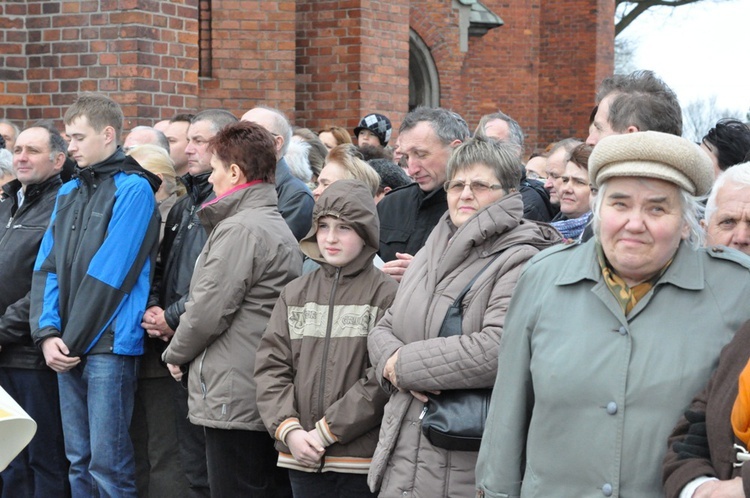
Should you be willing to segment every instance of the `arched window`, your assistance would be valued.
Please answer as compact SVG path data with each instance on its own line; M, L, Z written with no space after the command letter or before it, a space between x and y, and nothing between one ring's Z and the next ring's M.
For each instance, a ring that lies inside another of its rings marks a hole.
M432 107L440 107L440 90L438 73L429 49L422 39L414 30L410 29L409 36L409 109L410 111L419 106Z

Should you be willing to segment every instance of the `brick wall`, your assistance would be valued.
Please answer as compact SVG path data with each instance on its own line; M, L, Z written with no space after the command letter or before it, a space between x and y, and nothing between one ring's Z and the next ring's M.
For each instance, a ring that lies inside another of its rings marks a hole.
M171 116L173 109L194 108L197 104L197 2L193 0L178 0L167 2L152 0L95 0L73 1L50 1L3 2L0 6L0 89L0 114L23 125L40 118L60 119L67 107L81 91L102 92L110 95L122 105L126 118L125 128Z
M259 104L276 107L293 116L295 101L295 1L239 0L212 0L211 5L211 31L212 59L211 77L200 78L199 105L201 109L222 108L229 110L239 117L246 111ZM208 0L200 0L204 10Z
M563 3L553 0L543 0L540 30L543 35L540 40L539 115L539 133L543 143L570 136L585 140L588 134L589 115L594 105L594 96L599 83L613 72L614 4L609 0L574 0Z
M485 0L484 4L503 19L504 25L490 31L482 37L470 37L468 53L461 53L459 47L458 14L449 2L411 1L410 24L430 47L440 76L441 88L441 105L459 112L474 129L482 115L500 110L510 115L520 123L527 135L527 150L570 136L585 137L597 83L612 72L613 34L613 6L606 0L530 0L526 2L511 2L499 0Z
M39 118L59 119L78 93L88 91L106 92L122 104L127 118L125 129L169 117L178 112L215 107L226 108L238 115L260 103L283 109L297 124L315 129L327 124L339 124L351 130L363 115L377 110L389 116L397 129L408 108L408 43L410 27L428 44L439 74L441 104L462 114L473 129L481 115L501 109L517 119L527 133L529 148L568 136L585 136L596 87L612 70L613 6L611 0L483 0L488 7L503 18L506 24L480 37L469 37L469 52L460 52L459 13L449 0L85 0L0 2L0 115L24 125Z
M315 129L329 124L343 126L352 131L360 119L369 112L379 112L388 116L396 129L408 108L408 32L409 0L298 0L297 5L297 79L296 112L297 124Z
M527 143L534 144L538 137L537 129L539 97L539 70L540 0L508 3L496 0L484 3L504 20L504 25L489 31L484 37L471 37L466 74L467 83L466 118L472 127L476 126L482 115L501 110L518 121L527 135Z

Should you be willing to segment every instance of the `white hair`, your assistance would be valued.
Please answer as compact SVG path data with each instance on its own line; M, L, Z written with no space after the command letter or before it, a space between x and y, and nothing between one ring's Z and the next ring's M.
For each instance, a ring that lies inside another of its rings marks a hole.
M312 172L308 158L311 145L297 136L293 136L288 145L287 153L284 157L291 171L292 175L306 183L310 181L312 177Z
M741 189L746 187L750 187L750 161L730 167L719 175L714 184L709 195L706 206L704 219L708 223L717 210L716 200L718 193L722 187Z
M15 176L12 166L13 158L12 153L8 150L3 147L0 151L0 179L8 175Z

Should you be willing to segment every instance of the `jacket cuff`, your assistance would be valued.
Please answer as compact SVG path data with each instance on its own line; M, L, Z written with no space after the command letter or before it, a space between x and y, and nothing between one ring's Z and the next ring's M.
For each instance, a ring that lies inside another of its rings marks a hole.
M282 422L277 428L274 435L275 439L279 440L286 445L286 438L291 431L299 429L304 430L304 429L300 423L298 418L294 417L293 418L289 418Z
M180 319L179 314L175 313L173 309L174 306L168 306L164 311L164 315L165 321L172 331L176 331L179 325Z
M53 327L46 327L39 330L32 334L32 337L35 345L41 350L42 343L47 339L51 337L61 337L61 332Z
M154 306L158 306L160 304L159 300L159 296L154 294L150 294L147 302L146 309L150 308Z
M316 430L322 441L325 447L331 446L334 443L338 442L338 438L331 432L325 417L324 418L315 423Z

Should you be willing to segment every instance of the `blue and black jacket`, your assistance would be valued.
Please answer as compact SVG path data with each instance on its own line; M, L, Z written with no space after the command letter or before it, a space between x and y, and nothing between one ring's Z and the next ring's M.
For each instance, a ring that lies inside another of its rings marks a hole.
M78 169L74 178L60 188L47 232L44 237L35 263L31 294L31 324L33 341L39 346L48 337L61 337L70 350L70 356L105 352L124 355L142 355L144 331L140 325L148 297L158 243L160 222L154 195L161 181L119 149L108 159L84 169Z

